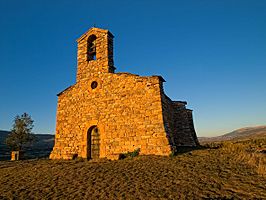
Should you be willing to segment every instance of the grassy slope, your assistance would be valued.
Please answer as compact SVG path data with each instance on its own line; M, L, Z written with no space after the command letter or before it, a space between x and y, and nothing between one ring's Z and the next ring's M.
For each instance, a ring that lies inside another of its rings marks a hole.
M131 159L112 161L103 160L102 162L80 161L58 161L42 160L20 161L16 162L4 161L0 162L0 198L8 198L19 197L19 199L47 199L51 198L68 199L181 199L220 198L229 199L266 199L266 155L258 152L266 148L266 138L262 139L237 142L226 142L217 144L207 144L206 149L196 150L173 157L142 156Z

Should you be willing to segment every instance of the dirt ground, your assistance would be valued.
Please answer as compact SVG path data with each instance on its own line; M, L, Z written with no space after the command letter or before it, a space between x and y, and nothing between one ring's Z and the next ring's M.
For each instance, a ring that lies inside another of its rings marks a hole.
M0 199L266 199L266 177L258 173L255 168L242 161L240 162L231 155L222 153L223 151L219 149L206 149L204 150L197 150L171 157L149 156L141 156L115 161L102 160L97 162L76 160L72 161L33 160L15 161L0 161Z

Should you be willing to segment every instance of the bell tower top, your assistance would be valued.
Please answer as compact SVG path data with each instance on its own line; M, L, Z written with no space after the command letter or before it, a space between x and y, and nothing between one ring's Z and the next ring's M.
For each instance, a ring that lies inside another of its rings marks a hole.
M77 41L78 45L77 60L77 82L83 79L88 78L91 74L96 73L114 73L115 69L113 59L113 40L114 36L107 30L102 29L93 27L81 36Z

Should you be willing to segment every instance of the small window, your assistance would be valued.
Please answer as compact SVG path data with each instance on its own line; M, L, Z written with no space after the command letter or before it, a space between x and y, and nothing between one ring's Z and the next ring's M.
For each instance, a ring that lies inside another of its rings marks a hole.
M95 60L96 60L96 37L95 35L91 35L88 39L87 44L87 59L88 61Z
M94 89L98 86L98 83L95 81L94 80L91 84L91 88Z

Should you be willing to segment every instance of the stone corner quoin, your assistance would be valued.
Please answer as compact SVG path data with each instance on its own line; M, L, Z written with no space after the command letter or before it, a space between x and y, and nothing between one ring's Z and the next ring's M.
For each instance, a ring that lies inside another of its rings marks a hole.
M140 149L140 154L145 155L168 155L180 146L197 146L199 143L194 128L192 114L192 110L186 108L186 102L182 101L173 101L164 93L163 86L164 79L160 76L140 76L128 73L115 73L115 69L113 59L113 36L109 31L94 27L89 30L78 39L77 68L76 83L58 94L58 99L56 123L55 145L50 155L50 159L73 159L77 157L92 159L103 158L114 159L118 159L119 154L129 152Z

